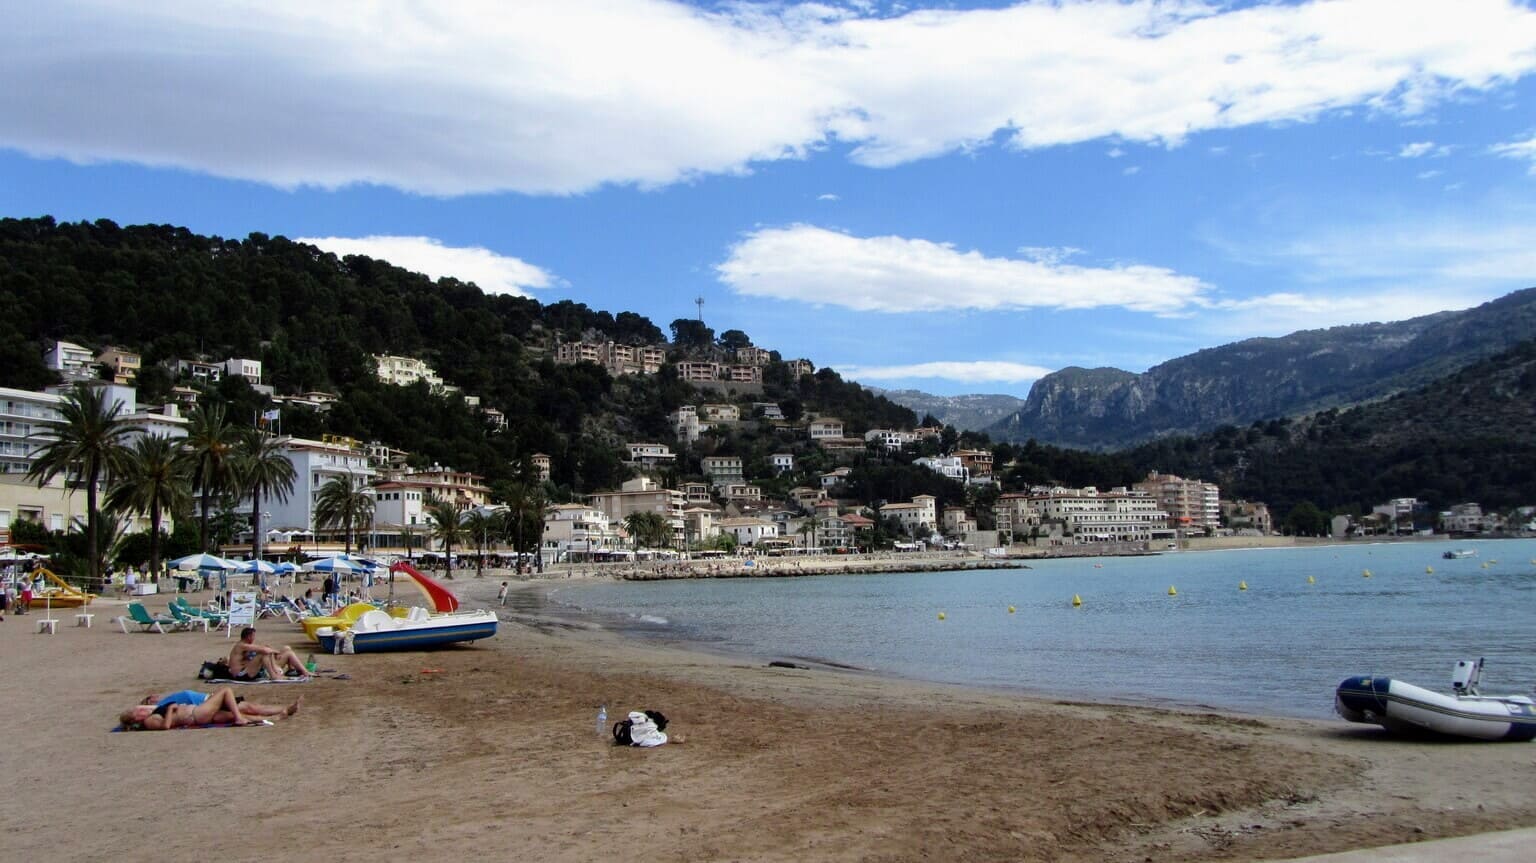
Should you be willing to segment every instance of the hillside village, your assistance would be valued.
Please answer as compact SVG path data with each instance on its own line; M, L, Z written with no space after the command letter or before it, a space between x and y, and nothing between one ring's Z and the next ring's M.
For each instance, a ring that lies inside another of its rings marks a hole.
M137 436L187 437L188 413L227 376L242 379L263 401L251 421L274 436L296 479L291 495L262 501L260 548L277 557L358 545L380 555L522 554L528 564L634 559L636 555L843 554L874 549L927 550L1130 553L1158 550L1191 536L1270 535L1279 527L1263 502L1224 499L1215 483L1152 471L1137 481L1105 489L1037 484L1003 490L1013 462L997 463L997 446L932 422L901 428L856 426L841 419L762 399L764 374L812 376L817 370L808 359L781 361L776 353L747 343L679 354L674 347L586 339L549 345L556 365L590 364L611 377L674 374L696 397L665 415L671 438L624 441L615 453L625 477L613 486L567 495L552 482L556 457L543 451L529 454L515 493L492 487L483 475L439 464L423 465L389 442L325 433L314 438L282 433L283 420L326 413L340 397L324 391L280 392L263 379L262 361L245 358L169 358L160 365L171 382L165 403L141 405L135 385L144 368L139 354L113 345L95 350L56 339L43 358L60 382L42 391L1 390L0 543L21 523L61 532L84 520L84 498L62 476L39 486L28 479L36 453L72 387L97 388ZM425 385L432 398L457 400L494 436L519 420L452 385L421 358L375 354L377 381L396 388ZM1338 535L1415 532L1425 521L1420 502L1406 498L1384 502L1367 518L1338 517L1310 532ZM316 512L322 488L339 478L367 489L373 498L366 524L336 524ZM223 501L225 553L252 553L250 499ZM1471 535L1507 526L1466 502L1435 519L1440 529ZM479 529L444 534L432 505L443 503ZM867 476L876 469L899 470L894 489L911 484L913 493L896 496ZM149 529L144 513L122 513L120 530L128 534ZM495 519L509 512L509 495L520 511L535 503L536 529L525 519Z

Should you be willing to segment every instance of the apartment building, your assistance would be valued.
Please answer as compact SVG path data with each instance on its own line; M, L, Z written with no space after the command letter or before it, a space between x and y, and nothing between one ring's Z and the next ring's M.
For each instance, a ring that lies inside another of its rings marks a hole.
M815 365L808 359L800 358L801 359L788 360L785 364L789 373L792 377L796 377L813 374L815 371Z
M444 381L429 364L419 358L382 354L374 354L373 358L376 365L376 375L381 382L396 386L409 386L422 381L426 382L434 393L441 391Z
M907 446L915 443L918 438L914 432L901 430L887 429L872 429L865 432L864 439L865 443L876 442L888 451L898 451Z
M1103 493L1091 486L1080 489L1053 488L1029 495L1029 504L1039 515L1042 522L1053 522L1061 525L1063 536L1078 544L1098 542L1149 542L1175 538L1176 532L1169 524L1168 513L1160 508L1155 498L1147 493L1118 488Z
M939 523L935 496L929 495L916 495L907 503L888 503L879 509L880 519L892 519L898 522L905 533L917 539L925 539L937 530Z
M1133 490L1150 494L1168 514L1170 527L1189 532L1202 532L1216 529L1220 524L1219 487L1214 484L1153 471L1143 480L1134 484Z
M371 486L378 473L369 463L366 450L360 445L290 437L280 438L281 455L292 464L295 476L294 488L285 501L264 496L261 502L263 527L270 529L289 531L315 531L314 509L320 490L327 482L340 477L349 477L354 485ZM251 510L251 501L247 497L239 507L248 514Z
M95 358L90 350L75 343L58 340L44 353L44 364L50 369L59 373L66 381L83 380L95 378Z
M115 347L110 347L95 356L95 362L105 368L112 376L113 382L122 385L130 385L134 383L141 368L141 358L139 354Z
M633 466L648 469L653 469L670 467L676 463L676 456L667 445L648 442L632 442L627 444L628 456L627 463Z
M713 423L731 423L738 422L741 417L739 407L733 404L703 404L698 409L698 413L702 421Z
M977 482L990 482L992 478L994 457L990 451L978 449L958 449L951 454L960 459L961 463L966 469L971 480Z
M726 518L715 521L713 527L718 532L731 534L741 546L754 546L766 539L780 536L779 525L767 519L748 517Z
M601 509L581 504L559 504L545 510L542 546L544 556L555 561L588 559L622 547L622 541L614 525Z
M656 513L669 523L673 532L674 545L682 542L684 537L684 522L682 514L687 505L682 491L661 488L654 480L648 477L640 477L625 482L619 490L596 493L588 496L590 506L604 513L611 523L621 524L626 517L633 513L647 511Z
M744 472L742 459L738 456L709 456L701 460L702 470L715 488L719 489L730 483L739 483L744 481Z
M844 431L844 424L840 419L829 417L821 417L811 420L807 425L807 433L812 441L823 441L823 440L843 437Z
M914 464L924 467L948 478L963 482L969 482L970 474L963 461L957 456L935 456L915 459Z
M759 366L767 364L771 359L771 352L763 348L752 346L747 346L734 350L734 358L737 363L742 365Z

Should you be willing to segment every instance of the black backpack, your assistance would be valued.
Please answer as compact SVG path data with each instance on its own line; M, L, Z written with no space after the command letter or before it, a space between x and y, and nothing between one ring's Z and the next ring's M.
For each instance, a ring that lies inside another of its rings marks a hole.
M226 660L221 659L214 661L205 661L197 675L200 680L225 680L232 679L231 672Z
M612 731L615 745L626 746L633 745L631 734L631 720L625 719L614 724ZM645 715L650 718L659 731L664 731L668 723L667 718L660 711L644 710Z

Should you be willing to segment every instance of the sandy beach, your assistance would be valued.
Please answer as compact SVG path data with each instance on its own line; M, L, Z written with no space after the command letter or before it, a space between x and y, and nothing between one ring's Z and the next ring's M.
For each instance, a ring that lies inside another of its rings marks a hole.
M93 628L73 627L73 611L63 611L56 636L35 634L41 612L0 622L0 776L0 858L18 860L377 860L381 852L415 860L504 859L584 861L608 858L697 861L989 860L1062 861L1264 860L1536 825L1533 745L1406 742L1364 726L1074 703L889 679L844 670L768 668L767 662L636 643L584 623L539 613L537 602L514 602L495 639L428 653L318 657L325 674L307 684L240 687L253 701L284 702L303 692L304 710L272 728L109 733L119 712L149 692L193 688L200 663L228 652L222 633L123 634L111 620L123 606L98 599ZM663 710L685 742L648 750L611 747L595 733L596 708L606 702L611 718L640 707ZM503 576L456 578L452 587L472 605L491 601ZM257 639L310 651L297 625L262 620Z

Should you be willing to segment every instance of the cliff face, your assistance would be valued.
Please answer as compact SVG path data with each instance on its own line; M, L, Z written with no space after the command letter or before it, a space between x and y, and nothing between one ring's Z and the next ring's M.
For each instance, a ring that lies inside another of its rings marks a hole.
M1100 450L1117 449L1172 434L1197 434L1226 424L1237 425L1378 399L1443 376L1506 349L1536 333L1536 289L1526 289L1467 311L1445 312L1399 322L1367 324L1299 332L1278 338L1251 339L1170 360L1139 374L1113 369L1064 368L1036 382L1022 409L987 430L996 437L1017 441L1031 439L1059 446Z
M1024 405L1023 399L1003 394L971 394L952 396L941 396L914 390L886 390L871 386L864 386L867 390L913 410L920 418L925 414L931 414L945 424L950 425L961 431L981 431L1012 415Z

